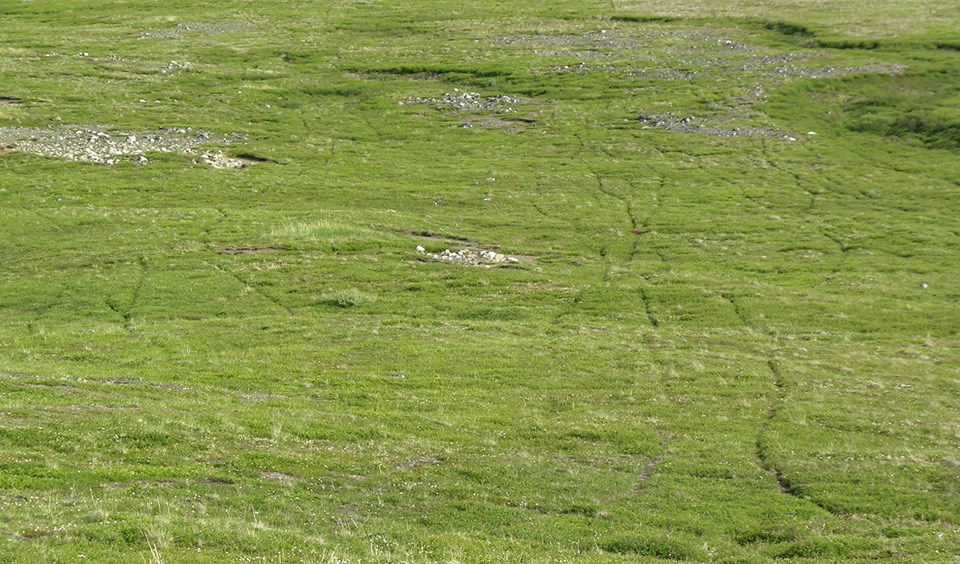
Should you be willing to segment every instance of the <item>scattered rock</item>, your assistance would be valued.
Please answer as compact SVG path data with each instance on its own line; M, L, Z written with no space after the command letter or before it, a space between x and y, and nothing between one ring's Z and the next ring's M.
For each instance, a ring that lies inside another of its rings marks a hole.
M170 61L165 67L160 70L161 74L166 74L172 71L182 69L188 69L192 66L190 62L184 61L185 62Z
M218 169L238 169L245 168L257 162L263 162L254 159L230 156L223 151L209 151L201 154L199 158L193 160L195 163L208 165Z
M452 108L458 111L473 111L494 110L504 113L512 113L516 111L512 106L521 103L521 99L503 95L491 96L484 96L478 93L461 91L455 88L452 92L445 93L441 98L429 98L415 97L400 101L398 105L413 104L427 104L434 105L439 109Z
M663 115L638 116L637 121L647 127L653 127L687 133L693 133L726 137L749 136L761 136L780 137L793 141L797 140L793 136L773 129L753 127L720 127L719 125L700 118L688 117L678 118L672 115L667 114Z
M103 126L75 126L60 125L42 128L0 127L0 146L8 146L11 150L51 157L63 158L69 160L113 165L121 161L120 157L129 157L137 163L143 165L149 161L143 154L149 152L173 152L191 155L198 154L200 146L210 143L232 144L245 138L242 134L215 135L205 131L193 132L193 128L171 128L133 132L112 131ZM206 152L201 154L201 159L207 158L212 161L228 163L232 160L243 161L242 165L222 166L218 168L239 168L249 163L242 159L218 158L222 153Z
M464 265L479 266L489 267L493 265L499 264L520 263L518 258L488 250L481 250L463 249L455 252L447 249L439 253L434 253L428 252L421 246L417 246L417 251L421 254L434 260Z

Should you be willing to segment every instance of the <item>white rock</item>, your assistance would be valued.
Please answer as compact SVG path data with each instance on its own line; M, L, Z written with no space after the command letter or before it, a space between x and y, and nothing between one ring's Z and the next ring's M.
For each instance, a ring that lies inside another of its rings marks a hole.
M421 253L424 253L426 250L423 246L419 245L416 248L417 251Z

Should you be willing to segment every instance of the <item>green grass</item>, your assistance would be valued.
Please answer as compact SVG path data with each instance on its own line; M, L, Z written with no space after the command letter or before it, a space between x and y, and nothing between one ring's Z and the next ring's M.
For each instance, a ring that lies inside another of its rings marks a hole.
M692 2L234 2L227 8L191 2L50 1L0 5L0 128L105 125L128 132L179 126L247 137L229 151L258 162L240 170L214 170L177 153L150 153L148 165L101 166L0 150L0 561L243 561L769 561L773 560L950 562L960 551L960 363L958 86L956 38L960 14L950 1L778 3L767 0ZM716 136L650 127L637 118L658 115L708 120L715 127L765 130L777 135ZM488 269L422 259L425 250L487 249L523 259ZM521 99L511 109L463 110L413 99L438 99L455 90Z

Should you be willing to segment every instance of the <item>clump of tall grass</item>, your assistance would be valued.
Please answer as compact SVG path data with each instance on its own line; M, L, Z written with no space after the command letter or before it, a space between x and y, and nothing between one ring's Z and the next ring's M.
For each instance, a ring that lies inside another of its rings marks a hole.
M328 292L320 296L319 303L344 308L348 308L375 302L376 296L364 293L356 289L351 288L347 289Z

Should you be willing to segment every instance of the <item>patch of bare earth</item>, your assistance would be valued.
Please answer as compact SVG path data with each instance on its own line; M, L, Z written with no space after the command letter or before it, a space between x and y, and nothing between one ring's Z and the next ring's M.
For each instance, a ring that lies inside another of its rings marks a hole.
M262 246L240 246L238 247L221 247L216 250L220 254L232 255L243 254L255 254L279 252L283 250L279 248Z
M285 485L289 485L294 483L296 479L294 476L280 471L269 471L261 473L261 480L277 482Z

